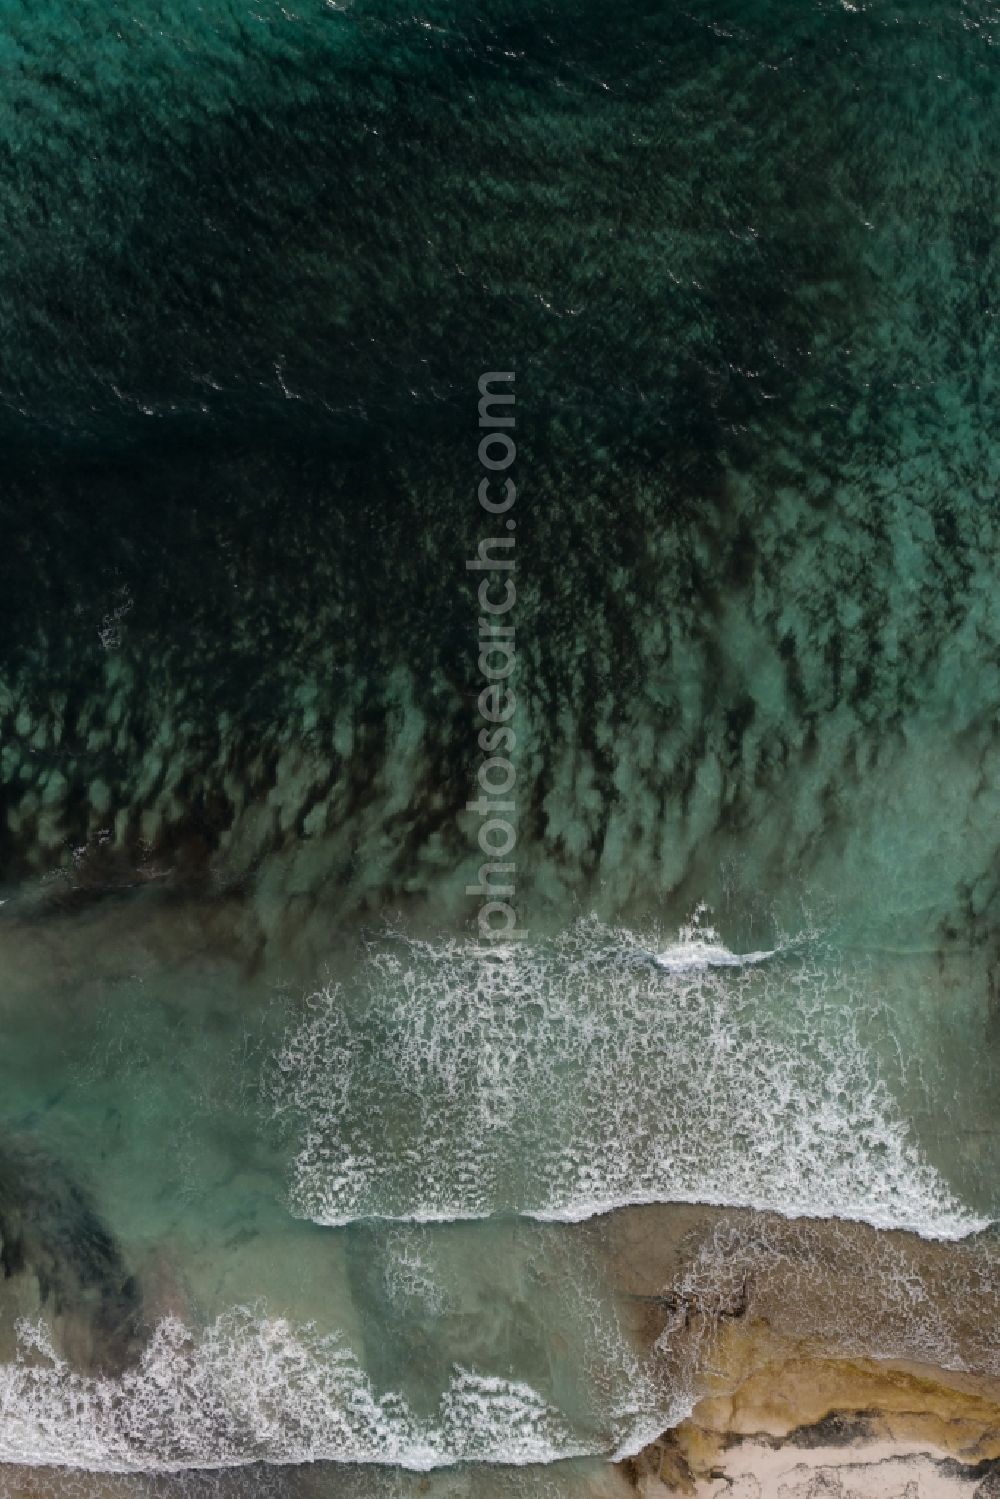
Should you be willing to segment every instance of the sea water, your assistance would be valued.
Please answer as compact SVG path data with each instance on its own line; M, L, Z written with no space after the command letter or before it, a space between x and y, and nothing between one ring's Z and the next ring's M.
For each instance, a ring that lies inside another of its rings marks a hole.
M689 1411L713 1347L675 1317L649 1334L636 1296L725 1310L747 1292L773 1325L832 1350L996 1372L998 666L995 386L996 15L975 3L710 5L392 2L0 3L0 423L5 441L0 566L0 1489L102 1494L619 1496L628 1477L614 1464ZM476 941L478 605L465 565L484 534L476 496L479 374L513 368L518 389L517 908L526 935L494 962Z
M913 1098L940 1129L955 1111L947 1076L943 1095L900 1060L929 1041L903 1024L873 966L836 954L815 931L778 943L765 961L718 962L721 943L700 914L679 945L589 918L517 950L484 985L481 956L467 939L368 933L319 990L290 988L216 958L153 958L151 932L177 951L184 939L161 914L138 952L91 951L98 933L116 941L106 916L64 917L52 948L37 931L33 961L5 989L3 1245L22 1228L26 1268L7 1282L1 1449L5 1462L144 1472L325 1461L427 1472L476 1462L518 1467L632 1452L689 1409L699 1374L682 1335L645 1346L623 1314L617 1264L597 1215L635 1203L701 1202L845 1219L975 1243L994 1201L973 1169L914 1127ZM683 1274L722 1289L742 1254L762 1273L769 1256L736 1225L742 1247L702 1248ZM873 1353L871 1321L843 1319L837 1330ZM952 1318L967 1317L976 1274L962 1293L952 1265ZM940 1345L911 1325L909 1352L940 1358ZM822 1237L803 1256L824 1286ZM898 1252L887 1248L884 1313L889 1306ZM949 1349L982 1366L956 1330ZM932 1276L920 1300L933 1306L941 1291Z

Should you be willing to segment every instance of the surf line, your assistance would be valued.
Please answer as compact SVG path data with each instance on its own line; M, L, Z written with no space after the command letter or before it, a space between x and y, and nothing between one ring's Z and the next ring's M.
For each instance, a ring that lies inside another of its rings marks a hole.
M479 817L478 846L486 861L479 866L477 885L466 885L466 894L481 900L477 918L479 941L491 955L502 955L503 944L527 936L526 929L519 928L513 900L516 893L516 862L511 856L517 844L516 737L512 722L516 711L516 695L511 682L517 662L514 610L517 598L515 580L516 520L512 514L518 490L509 472L516 460L514 371L488 371L478 379L479 463L486 472L478 484L478 504L489 517L503 517L504 535L492 535L479 540L476 557L465 561L466 572L481 575L478 585L478 672L484 682L477 699L479 727L476 744L482 756L476 774L479 796L466 804L466 811Z

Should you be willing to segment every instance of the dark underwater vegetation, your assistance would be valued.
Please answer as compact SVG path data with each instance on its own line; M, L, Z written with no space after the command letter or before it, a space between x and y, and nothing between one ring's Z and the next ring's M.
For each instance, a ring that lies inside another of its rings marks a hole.
M36 1465L55 1489L357 1495L622 1496L641 1482L623 1461L690 1416L736 1340L762 1323L835 1359L909 1360L981 1383L996 1378L997 1056L1000 1019L1000 689L996 6L971 0L721 0L717 3L391 0L0 1L0 1313L0 1488ZM515 538L516 907L527 935L502 968L484 968L475 949L482 612L468 563L485 538ZM480 377L514 374L517 505L508 527L477 504Z

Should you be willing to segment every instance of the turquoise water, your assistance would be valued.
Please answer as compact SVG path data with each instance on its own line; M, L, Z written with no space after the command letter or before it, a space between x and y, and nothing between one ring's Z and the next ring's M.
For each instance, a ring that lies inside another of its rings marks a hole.
M624 5L312 3L0 3L0 420L5 458L0 520L0 1484L20 1493L31 1466L58 1492L557 1496L631 1491L616 1463L687 1412L712 1353L679 1325L649 1333L633 1298L692 1286L724 1315L734 1264L751 1268L768 1319L833 1346L994 1371L996 1299L1000 624L996 600L997 18L985 3ZM515 897L523 938L488 963L477 940L480 607L467 560L502 527L477 504L480 375L516 372ZM644 1204L652 1249L628 1236Z

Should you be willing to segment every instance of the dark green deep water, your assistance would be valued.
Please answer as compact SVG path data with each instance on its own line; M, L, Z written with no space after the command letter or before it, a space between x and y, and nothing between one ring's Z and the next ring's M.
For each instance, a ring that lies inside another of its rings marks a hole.
M404 1469L436 1469L441 1494L619 1493L604 1459L636 1447L686 1410L695 1376L673 1348L639 1349L619 1316L604 1237L581 1221L632 1202L684 1202L851 1219L958 1241L1000 1217L1000 532L998 423L1000 9L984 0L445 4L0 0L0 1370L0 1460L94 1470L183 1470L187 1477L114 1480L133 1491L410 1494ZM516 902L526 937L492 988L475 956L479 670L476 577L465 569L483 536L508 534L477 505L480 374L516 372ZM993 1369L1000 1357L984 1311L973 1346L944 1329L1000 1297L990 1228L979 1271L903 1301L887 1343L844 1331L849 1346ZM704 967L704 945L773 954L758 965Z

